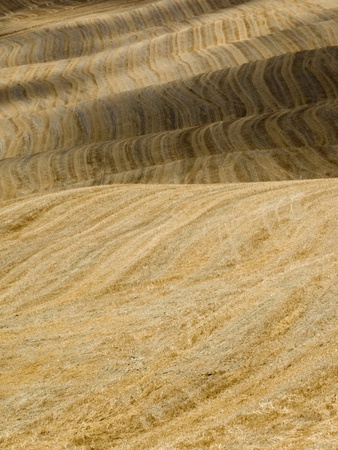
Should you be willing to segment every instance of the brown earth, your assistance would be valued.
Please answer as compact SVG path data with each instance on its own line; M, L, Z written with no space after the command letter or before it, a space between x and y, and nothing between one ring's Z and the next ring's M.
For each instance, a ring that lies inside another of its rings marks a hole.
M254 0L60 1L0 1L0 448L9 449L303 449L338 449L338 338L337 279L338 211L338 5L336 0Z

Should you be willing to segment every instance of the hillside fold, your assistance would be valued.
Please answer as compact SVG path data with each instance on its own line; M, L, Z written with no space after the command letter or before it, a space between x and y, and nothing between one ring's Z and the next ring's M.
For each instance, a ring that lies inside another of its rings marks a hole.
M109 0L65 1L1 0L0 13L0 447L6 449L171 449L272 449L335 450L338 446L338 311L337 307L338 107L338 7L337 0Z

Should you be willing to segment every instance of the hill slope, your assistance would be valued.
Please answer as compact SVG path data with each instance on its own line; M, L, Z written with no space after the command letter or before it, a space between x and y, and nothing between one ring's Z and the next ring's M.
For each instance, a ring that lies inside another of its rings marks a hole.
M337 177L338 112L338 57L338 7L335 1L301 1L159 0L144 2L104 1L98 2L42 2L39 8L33 1L1 17L2 29L0 64L0 128L1 199L67 188L116 183L194 183L260 181Z
M77 448L86 443L89 448L220 448L264 448L334 448L337 442L337 285L337 180L273 183L225 186L128 186L87 188L11 202L1 209L2 257L1 305L3 361L0 387L4 396L2 420L7 433L1 442L28 448Z
M2 1L0 7L0 365L0 447L6 449L297 449L336 449L338 444L337 247L338 168L337 1L281 1L265 0L47 1Z

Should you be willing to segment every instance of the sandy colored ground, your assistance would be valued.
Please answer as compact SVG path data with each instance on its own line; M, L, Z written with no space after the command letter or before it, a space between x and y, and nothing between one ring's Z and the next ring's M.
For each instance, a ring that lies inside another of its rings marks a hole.
M338 446L338 258L338 78L338 5L336 0L275 0L40 1L0 1L0 449L117 449L336 450Z

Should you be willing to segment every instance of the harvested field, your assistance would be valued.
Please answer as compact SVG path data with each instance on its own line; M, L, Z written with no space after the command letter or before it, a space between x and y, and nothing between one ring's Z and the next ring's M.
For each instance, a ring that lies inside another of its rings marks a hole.
M229 449L248 450L273 449L334 450L338 448L338 257L338 4L336 0L167 0L0 1L0 449L158 449Z

